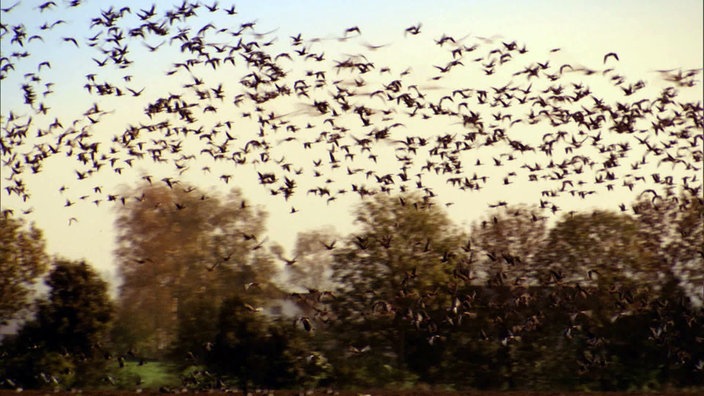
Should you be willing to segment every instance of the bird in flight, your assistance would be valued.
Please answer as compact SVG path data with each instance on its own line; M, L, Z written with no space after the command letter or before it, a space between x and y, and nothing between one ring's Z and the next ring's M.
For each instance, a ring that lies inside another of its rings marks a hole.
M608 52L610 53L605 54L603 58L603 63L605 64L610 57L614 58L617 61L619 61L619 58L617 53L613 52Z

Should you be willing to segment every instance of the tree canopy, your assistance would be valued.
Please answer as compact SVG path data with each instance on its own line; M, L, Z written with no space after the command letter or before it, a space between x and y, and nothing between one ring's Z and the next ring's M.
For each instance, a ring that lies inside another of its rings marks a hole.
M45 282L49 289L48 297L39 303L35 319L25 324L18 334L2 344L8 359L0 370L2 377L30 386L51 387L59 386L66 388L94 383L105 375L104 370L107 356L108 333L115 313L107 292L107 283L99 277L87 263L57 259L52 264L52 268Z
M489 214L464 232L432 199L414 194L377 196L363 201L356 211L357 229L343 237L327 228L303 233L292 257L274 242L267 244L260 213L236 191L226 197L190 194L188 186L175 188L144 185L131 192L139 198L121 208L121 247L124 281L114 308L106 293L106 285L86 263L55 259L46 282L49 296L36 305L35 319L27 322L17 334L2 341L0 375L10 387L131 386L145 366L171 364L170 374L192 389L318 386L331 383L337 386L402 387L424 383L461 389L565 389L613 390L703 386L701 355L704 345L701 273L704 261L701 250L702 199L685 194L668 201L639 200L632 205L633 213L601 211L568 213L553 224L536 216L531 208L507 206ZM196 200L207 200L208 210L188 212ZM285 268L286 277L275 269Z
M24 221L13 217L1 216L0 221L0 325L5 325L9 320L16 318L24 312L28 313L32 303L31 299L33 291L32 287L47 270L49 259L45 249L45 243L42 232L32 224L28 228Z
M202 351L203 344L215 334L216 319L220 301L238 291L243 293L247 290L253 296L274 295L278 292L272 281L273 262L262 248L262 243L266 238L263 234L264 212L250 206L238 191L234 190L226 197L195 192L187 186L168 187L145 184L134 189L131 194L138 198L119 208L117 222L119 246L116 253L121 281L118 310L123 328L118 332L125 346L152 356L162 356L170 351L180 337L181 353Z

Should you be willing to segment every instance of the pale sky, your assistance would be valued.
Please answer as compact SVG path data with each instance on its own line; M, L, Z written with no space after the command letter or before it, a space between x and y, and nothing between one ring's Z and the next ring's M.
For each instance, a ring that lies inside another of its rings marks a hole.
M235 2L238 15L228 16L222 11L232 3L220 0L217 16L200 7L192 32L211 22L218 28L225 27L235 30L241 23L256 22L254 32L269 34L247 37L263 41L274 40L272 53L291 50L291 37L301 33L306 47L317 53L324 52L326 60L316 65L291 64L289 75L303 75L315 66L326 70L328 80L350 78L333 70L334 61L362 54L379 67L387 65L395 75L411 67L408 79L439 98L459 87L484 88L512 83L525 86L523 77L456 71L437 81L429 80L448 59L435 43L445 34L462 40L468 45L481 42L477 57L514 40L530 49L523 63L551 61L553 65L568 64L602 71L604 54L616 51L620 61L608 64L631 81L644 80L651 95L664 86L656 69L702 69L704 43L703 2L694 0L616 1L393 1L253 1ZM69 10L66 1L56 1L57 6L41 12L33 2L22 0L16 8L2 15L3 26L25 25L29 36L42 33L44 41L34 40L22 47L32 55L17 62L15 70L2 80L1 109L3 129L10 113L22 116L32 115L36 125L45 125L57 118L68 125L96 102L108 112L92 130L94 135L106 135L106 148L110 138L130 125L149 122L143 113L147 100L164 96L191 82L186 74L165 75L182 56L178 51L178 41L151 54L137 39L127 40L134 63L126 70L96 66L102 54L84 44L97 30L89 30L90 20L108 7L104 2L91 1ZM77 162L60 157L47 160L38 175L26 169L24 179L33 197L26 203L6 193L8 169L2 166L2 208L12 208L17 215L31 208L32 212L21 217L32 221L45 232L49 253L77 259L86 259L105 275L113 274L114 211L106 204L96 207L88 201L65 209L65 199L75 200L98 184L106 191L114 191L122 185L134 186L145 173L159 178L174 174L172 168L155 166L147 159L118 175L108 170L83 183L76 179ZM283 146L271 157L286 156L287 161L305 169L299 190L289 204L271 195L257 183L256 167L216 170L234 175L227 187L219 179L213 164L213 175L204 174L199 168L212 164L191 162L189 171L180 178L206 190L224 191L235 186L242 188L247 199L269 211L268 238L291 250L297 232L332 224L342 235L353 230L351 211L360 199L349 195L330 204L306 194L313 159L327 156L326 151L308 151ZM494 174L493 181L479 192L462 192L446 187L442 179L433 185L440 203L453 202L448 211L458 225L467 227L498 200L534 204L539 200L540 187L518 178L510 187L501 184L501 173ZM104 80L119 80L127 73L132 76L128 86L137 90L145 87L143 95L128 101L90 95L83 87L88 73L99 73ZM24 105L19 87L26 78L25 73L41 74L42 83L54 81L53 93L41 98L50 109L45 117ZM618 202L630 203L634 197L620 189L612 194L600 194L590 200L568 199L560 202L562 211L604 207L615 209ZM324 119L309 107L295 100L275 109L278 114L291 113L291 120L303 126L309 119L320 125ZM228 101L240 88L238 82L244 74L208 73L206 83L213 86L209 79L220 81L228 90ZM405 116L402 134L418 134L431 125L437 135L444 129L453 130L458 126L414 123ZM619 92L596 79L591 89L600 97L618 99ZM255 123L240 117L238 130L244 142L258 130ZM381 159L375 169L380 174L398 172L398 163L391 158ZM8 44L11 32L2 37L3 57L19 49ZM40 31L39 25L61 19L67 21L50 31ZM698 86L681 94L701 99L701 74ZM369 83L391 79L375 71L367 76ZM132 13L148 8L148 2L129 2ZM361 32L341 42L345 29L357 26ZM343 173L337 173L336 188L350 188ZM404 34L406 28L421 23L421 33L416 36ZM161 12L177 2L157 1L157 12ZM48 60L52 66L37 73L37 63ZM480 154L483 163L492 163L491 151ZM79 49L62 38L71 36L78 38ZM31 134L22 149L30 149L35 143ZM218 121L217 116L202 116L204 123ZM156 47L163 39L151 38L145 40ZM470 65L472 54L462 58L464 65ZM292 216L288 213L292 205L301 211ZM11 6L16 1L2 1L2 9ZM494 171L487 167L480 171L491 175ZM468 177L477 170L465 167ZM393 156L393 147L388 147L387 154ZM370 107L375 99L367 98ZM60 194L61 185L68 189Z

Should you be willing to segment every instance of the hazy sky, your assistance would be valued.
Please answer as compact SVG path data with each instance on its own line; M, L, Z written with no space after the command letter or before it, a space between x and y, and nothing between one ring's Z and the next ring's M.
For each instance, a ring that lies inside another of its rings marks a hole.
M396 75L410 66L419 83L428 91L449 94L454 87L501 85L513 80L509 77L454 73L437 82L427 80L447 58L440 58L435 42L445 34L473 43L498 46L514 40L527 46L533 60L603 69L602 58L607 52L617 52L620 59L614 70L634 81L644 79L652 90L659 87L657 70L677 68L694 69L703 67L703 2L698 0L657 1L406 1L255 1L235 2L238 15L210 14L202 6L192 28L196 31L211 21L215 26L236 29L241 23L256 22L254 31L267 34L254 38L264 41L276 39L271 46L279 51L290 51L291 37L300 33L311 51L326 53L328 79L340 78L331 67L333 60L362 53L379 65L388 65ZM88 73L96 72L100 54L83 43L96 32L90 29L90 20L108 7L105 2L88 1L76 8L67 9L67 0L56 0L57 6L40 12L37 2L22 0L12 12L2 14L2 24L8 26L23 24L29 33L42 33L43 39L24 44L30 56L17 62L16 70L2 81L1 110L4 126L10 111L17 115L31 115L18 89L28 73L41 74L42 82L55 81L54 93L42 99L50 108L48 115L33 114L37 123L57 118L68 124L97 102L102 109L116 112L105 116L92 132L109 138L131 125L146 121L143 112L147 98L155 99L191 81L179 73L167 78L164 73L180 58L177 42L151 54L138 40L130 40L130 54L136 62L127 70L100 68L103 77L117 79L128 73L133 77L127 86L146 91L132 101L115 101L90 95L83 87ZM50 252L71 258L84 258L105 273L112 273L113 230L114 212L108 204L97 207L88 202L65 209L64 202L88 193L98 184L106 191L115 191L120 185L134 186L143 174L169 175L172 169L155 167L146 159L120 175L104 171L85 185L76 181L76 160L48 159L40 173L24 176L33 197L26 203L2 191L2 208L13 208L17 214L32 209L25 217L44 230ZM307 198L303 188L290 204L272 196L258 185L253 169L221 170L235 175L227 187L214 176L204 175L196 162L182 179L197 184L201 189L224 191L233 186L241 187L249 201L265 206L269 214L268 238L290 249L298 231L332 224L343 234L352 229L350 212L359 199L350 196L328 205L322 200ZM468 225L487 209L487 204L501 199L516 202L536 203L539 192L534 185L517 182L509 188L503 187L499 181L478 192L446 191L438 201L455 203L447 209L459 225ZM600 195L588 201L565 202L563 210L605 206L613 209L617 202L629 202L634 198L626 195ZM313 157L327 155L286 149L287 161L309 168ZM294 119L303 124L315 114L303 105L292 102L278 112L294 112ZM221 72L212 74L236 93L241 75L229 76ZM347 28L357 26L362 34L345 41L338 40ZM67 21L50 31L39 32L39 25L61 19ZM422 23L422 33L416 37L404 34L405 28ZM16 50L8 45L11 33L2 37L2 57ZM141 1L128 3L133 13L149 5ZM175 2L157 1L157 11L167 9ZM47 60L52 66L37 73L37 63ZM78 48L62 38L75 36L80 43ZM243 119L241 130L257 126ZM231 1L220 1L220 10L230 7ZM291 205L301 211L294 216L288 215ZM7 186L7 168L3 167L3 187ZM399 172L391 160L388 173ZM604 98L617 94L605 87ZM420 124L408 123L406 129L421 128ZM305 72L292 66L291 75ZM4 9L15 1L0 1ZM160 40L149 38L150 45L158 45ZM701 95L701 83L692 95ZM79 220L69 225L72 216Z

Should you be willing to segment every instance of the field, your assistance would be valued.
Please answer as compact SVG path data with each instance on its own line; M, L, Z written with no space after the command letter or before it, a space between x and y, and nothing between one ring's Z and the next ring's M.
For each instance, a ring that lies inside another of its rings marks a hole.
M219 390L207 390L197 391L177 387L173 385L180 382L175 367L166 363L156 362L140 365L136 362L126 362L123 368L111 372L110 377L111 384L106 381L104 389L77 389L68 391L47 389L41 390L6 390L0 389L0 396L5 395L54 396L71 395L121 396L128 395L240 395L243 393L235 389ZM455 391L440 389L433 389L427 386L414 389L397 390L385 389L340 390L325 388L305 391L299 390L264 390L255 388L249 391L247 395L258 396L430 396L568 396L633 396L637 395L660 396L691 396L704 394L704 390L648 391L615 392L547 391L481 391L477 390ZM120 387L132 390L122 390L108 389L112 387ZM193 370L185 370L182 375Z
M565 395L570 396L628 396L641 395L658 396L697 395L702 393L694 392L568 392L520 391L509 392L493 391L484 392L480 391L465 391L461 392L445 391L417 390L394 391L386 390L340 391L319 390L312 392L304 392L289 390L278 390L269 392L251 392L252 395L274 395L278 396L311 395L366 396L438 396L555 396ZM74 394L117 396L122 395L153 395L176 394L201 395L237 394L240 392L223 392L215 391L166 393L157 391L143 391L138 393L134 391L85 391L65 392L43 391L22 391L21 395L76 395ZM0 395L19 394L15 391L0 390Z

